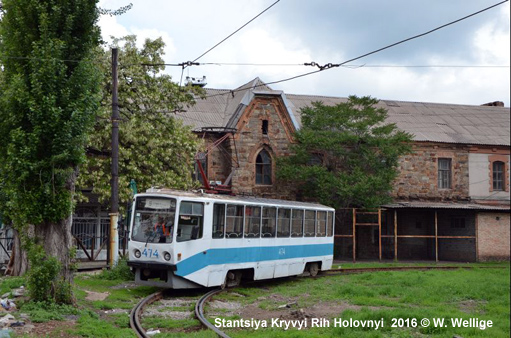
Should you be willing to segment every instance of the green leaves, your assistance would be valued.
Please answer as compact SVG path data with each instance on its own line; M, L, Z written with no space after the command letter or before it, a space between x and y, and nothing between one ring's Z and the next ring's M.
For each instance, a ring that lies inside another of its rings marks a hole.
M296 134L298 144L294 147L295 155L281 160L278 166L278 177L298 185L299 194L337 208L348 207L362 207L367 208L376 207L389 201L392 182L397 174L396 166L399 157L410 150L408 143L411 139L410 135L398 130L394 124L386 123L387 111L378 106L378 100L370 97L362 97L350 96L346 102L333 106L327 106L320 102L315 102L310 106L302 109L302 127Z
M194 185L191 174L193 169L194 157L200 143L189 127L182 125L181 121L175 118L174 112L194 103L194 97L203 94L198 88L182 88L172 81L171 77L163 73L164 67L160 65L149 66L146 64L163 64L163 39L146 40L142 48L137 49L135 36L128 36L114 41L119 48L119 109L121 117L119 128L120 135L119 176L120 199L121 205L131 200L131 191L128 183L134 178L141 192L154 185L180 189L188 189ZM102 201L108 201L110 197L111 162L109 156L97 156L98 151L109 155L111 147L111 125L110 121L111 111L111 51L104 51L101 56L101 65L104 76L102 82L103 86L102 105L89 142L89 149L95 149L96 156L91 151L79 175L79 187L92 187L94 192L99 194Z
M71 188L76 168L84 159L84 146L98 107L99 97L99 72L91 61L100 37L96 22L98 14L95 7L96 1L84 0L65 2L54 0L7 0L2 2L5 11L0 23L0 49L3 71L0 76L0 89L4 95L0 100L0 176L5 203L1 208L18 226L48 222L56 222L69 216L72 209Z

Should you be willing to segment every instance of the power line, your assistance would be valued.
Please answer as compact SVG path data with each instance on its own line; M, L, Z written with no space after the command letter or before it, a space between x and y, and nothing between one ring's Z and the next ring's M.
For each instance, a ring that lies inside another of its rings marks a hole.
M168 67L199 66L234 66L275 67L290 66L294 67L301 66L310 66L312 62L310 63L234 63L212 62L202 63L192 62L184 62L182 63L144 63L120 64L121 68L132 66L159 67L163 66ZM342 65L342 67L355 69L360 68L510 68L511 66L507 65L396 65L374 64L362 64L358 65ZM39 61L58 61L74 63L85 62L98 63L101 61L95 60L77 60L52 58L48 59L43 58L23 57L14 57L0 56L0 59L38 60Z
M411 40L424 36L436 31L454 24L464 20L498 6L510 0L505 0L498 3L466 16L456 20L440 26L424 33L419 34L392 44L362 55L352 59L343 62L338 66L348 63L362 58L379 52L384 50L395 46Z
M281 0L277 0L271 5L257 15L249 21L236 30L218 43L209 49L198 57L193 60L192 62L194 62L201 58L219 45L235 34L253 21L272 7L277 4Z
M461 18L440 26L428 31L411 37L386 46L364 54L337 64L328 63L322 66L314 62L309 63L308 65L313 66L317 66L319 69L315 71L308 72L280 80L275 81L258 85L256 87L267 85L276 84L293 80L299 78L314 74L329 69L343 66L346 64L365 57L382 51L417 38L427 35L436 31L454 24L464 20L498 6L503 4L510 0L505 0L498 3L483 9ZM225 95L225 93L220 94L215 94L205 97L207 98L221 95ZM244 89L239 89L230 91L229 93L233 93Z

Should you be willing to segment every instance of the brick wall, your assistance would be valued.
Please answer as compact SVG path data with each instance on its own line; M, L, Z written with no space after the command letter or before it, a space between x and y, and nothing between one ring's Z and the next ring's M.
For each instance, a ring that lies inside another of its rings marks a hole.
M246 193L264 197L288 199L294 199L294 195L291 188L285 186L276 180L275 174L276 170L276 162L279 157L289 156L291 153L290 147L293 141L293 136L294 128L283 103L278 97L271 97L257 96L246 109L238 122L236 135L235 139L240 167L235 172L232 183L233 189L236 193L240 194ZM272 185L258 185L255 181L255 169L257 156L263 148L270 154L272 165ZM268 121L268 129L265 135L262 126L264 120Z
M398 176L394 184L393 197L399 200L419 200L452 201L469 200L469 189L468 148L461 146L424 143L414 143L412 153L401 157L398 168L399 172ZM451 158L451 189L438 189L438 158Z
M498 260L510 260L510 213L505 213L489 212L487 213L478 213L477 217L478 239L478 257L479 261Z

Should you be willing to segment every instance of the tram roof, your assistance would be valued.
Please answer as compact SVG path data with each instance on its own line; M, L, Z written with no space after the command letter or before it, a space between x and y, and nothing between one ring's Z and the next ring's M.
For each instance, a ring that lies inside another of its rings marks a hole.
M316 203L295 201L255 197L249 196L236 196L216 194L210 194L200 191L184 191L165 188L150 188L144 193L137 194L137 196L148 195L171 195L176 197L195 198L199 198L230 202L237 202L255 204L269 204L273 205L277 204L279 205L297 208L303 207L304 208L319 208L335 210L335 209L318 203Z

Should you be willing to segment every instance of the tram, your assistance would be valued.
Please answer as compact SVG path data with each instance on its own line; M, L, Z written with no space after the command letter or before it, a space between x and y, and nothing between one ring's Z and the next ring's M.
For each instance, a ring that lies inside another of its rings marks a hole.
M308 271L314 277L319 271L331 269L333 259L334 237L334 209L319 204L271 199L211 194L152 188L145 193L135 195L130 223L129 257L128 264L134 271L136 284L178 289L239 285L242 279L259 280L298 275Z

